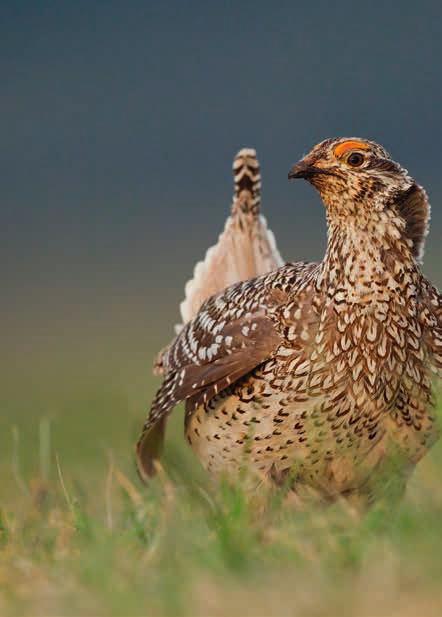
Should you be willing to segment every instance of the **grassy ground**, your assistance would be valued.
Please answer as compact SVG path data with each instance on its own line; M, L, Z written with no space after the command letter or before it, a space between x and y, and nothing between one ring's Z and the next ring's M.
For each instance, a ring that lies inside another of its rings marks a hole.
M107 370L96 368L105 364L88 355L90 366L67 370L68 362L52 358L50 370L30 361L33 371L17 378L3 369L1 434L2 460L2 493L0 519L0 615L54 615L245 616L395 615L403 617L442 615L442 492L441 487L442 443L437 444L415 473L405 500L397 512L373 510L361 523L341 503L327 510L296 513L284 506L281 496L258 493L248 500L239 488L224 483L215 487L198 466L182 440L182 413L177 413L170 430L165 472L147 488L140 486L133 467L132 446L154 381L127 365L121 370L121 353L115 363L107 358ZM129 356L148 373L148 364L131 351Z

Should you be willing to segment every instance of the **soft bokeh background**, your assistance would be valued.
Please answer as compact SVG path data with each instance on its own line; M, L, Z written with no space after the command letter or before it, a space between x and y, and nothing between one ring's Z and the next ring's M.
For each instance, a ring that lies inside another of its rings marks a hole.
M240 146L256 146L262 164L264 208L286 260L321 258L325 242L324 216L318 197L308 185L287 183L287 168L321 138L338 135L365 136L381 142L428 190L434 208L424 270L437 284L442 282L441 250L442 208L440 111L442 103L440 68L442 49L440 2L404 1L400 3L310 2L204 2L86 1L41 2L2 2L0 12L1 239L0 260L2 287L1 326L1 440L7 469L13 449L12 426L16 428L26 466L35 465L40 418L50 419L53 443L69 470L106 462L109 448L131 466L132 444L155 386L149 370L154 352L169 340L185 281L196 262L219 233L229 208L232 190L231 159Z
M318 197L306 183L288 184L288 167L322 138L339 135L367 137L381 142L427 189L434 209L424 270L435 283L442 284L441 76L442 41L440 1L371 2L329 1L230 2L117 0L95 1L3 0L0 4L0 275L2 284L0 322L0 615L162 615L166 616L321 615L441 615L442 540L441 441L420 465L396 519L373 510L361 526L351 511L293 512L284 506L281 491L269 507L261 489L251 501L237 488L219 486L205 477L182 438L182 411L175 412L168 435L166 472L144 490L135 474L132 449L157 382L150 373L153 354L170 339L185 285L194 265L219 234L231 204L231 159L241 146L255 146L262 164L264 208L286 260L321 258L325 244L324 214Z

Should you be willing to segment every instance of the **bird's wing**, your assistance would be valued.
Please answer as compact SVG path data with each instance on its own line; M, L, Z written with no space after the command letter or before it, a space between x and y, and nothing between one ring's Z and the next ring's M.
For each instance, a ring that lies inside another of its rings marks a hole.
M288 289L299 272L299 265L284 267L272 273L230 287L222 293L207 300L194 320L185 325L163 357L164 380L154 399L150 412L137 445L137 462L141 477L146 479L154 473L154 462L160 450L159 443L163 437L164 422L176 403L190 399L192 409L205 402L271 357L283 339L272 317L273 311L287 300Z
M284 263L276 246L274 235L267 225L265 218L260 215L261 187L260 169L255 150L246 148L239 151L234 160L233 166L234 176L234 194L231 214L226 221L224 229L215 245L209 248L203 261L198 262L195 267L193 277L185 286L185 297L180 306L183 325L194 318L205 300L211 296L220 292L232 284L259 276L278 268Z

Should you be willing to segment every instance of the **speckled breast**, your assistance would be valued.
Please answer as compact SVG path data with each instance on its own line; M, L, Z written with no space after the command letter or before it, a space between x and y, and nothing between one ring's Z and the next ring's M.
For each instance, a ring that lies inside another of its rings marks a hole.
M354 309L342 313L318 312L317 319L310 319L310 328L302 332L302 345L293 328L275 357L186 417L186 437L203 464L210 472L232 474L243 468L279 482L289 475L295 482L310 486L326 495L333 495L359 489L386 458L399 451L408 463L413 464L422 457L435 438L434 418L431 413L431 386L425 351L421 343L419 323L403 311L387 309L378 310Z

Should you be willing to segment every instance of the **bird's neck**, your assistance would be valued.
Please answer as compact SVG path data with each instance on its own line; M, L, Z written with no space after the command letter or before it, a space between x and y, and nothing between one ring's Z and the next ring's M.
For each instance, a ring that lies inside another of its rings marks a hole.
M414 286L418 270L416 262L412 254L411 245L404 235L404 224L400 219L383 211L373 216L365 223L359 218L350 216L345 220L329 220L327 249L321 268L318 285L325 290L329 298L337 298L338 305L340 297L351 303L368 304L384 299L392 293L396 294L409 285Z

